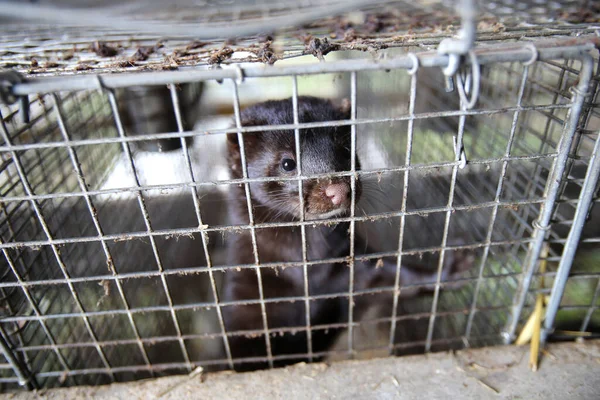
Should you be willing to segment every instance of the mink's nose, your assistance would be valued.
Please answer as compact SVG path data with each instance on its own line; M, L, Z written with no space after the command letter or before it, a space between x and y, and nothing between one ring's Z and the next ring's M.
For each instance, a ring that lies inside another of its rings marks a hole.
M347 198L349 193L349 186L344 183L334 183L336 184L331 184L326 187L325 192L326 196L329 197L334 205L338 206L344 202Z

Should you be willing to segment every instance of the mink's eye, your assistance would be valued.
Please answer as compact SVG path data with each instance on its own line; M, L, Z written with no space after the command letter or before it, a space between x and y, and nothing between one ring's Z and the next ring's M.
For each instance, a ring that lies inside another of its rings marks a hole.
M281 165L284 170L288 172L293 171L296 167L296 163L293 159L289 159L287 158L282 160Z

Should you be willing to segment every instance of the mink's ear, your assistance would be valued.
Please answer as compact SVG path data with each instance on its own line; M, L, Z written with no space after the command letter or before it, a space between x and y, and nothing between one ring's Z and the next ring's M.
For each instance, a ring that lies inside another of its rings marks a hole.
M239 148L238 135L236 131L232 133L228 133L227 136L228 144L230 151L237 152L239 153ZM243 133L244 141L244 148L252 147L256 144L257 140L257 135L262 134L259 132L254 132L250 133ZM267 125L266 121L262 119L250 118L242 118L241 124L243 128L244 127L258 126Z
M261 126L268 125L268 122L263 118L257 118L253 116L244 116L242 113L241 122L242 127L246 127Z
M237 133L233 132L235 133L227 133L227 137L228 145L231 146L239 146L237 135Z
M227 137L228 147L233 150L234 149L238 149L239 151L239 144L238 140L237 133L233 132L235 133L227 133Z

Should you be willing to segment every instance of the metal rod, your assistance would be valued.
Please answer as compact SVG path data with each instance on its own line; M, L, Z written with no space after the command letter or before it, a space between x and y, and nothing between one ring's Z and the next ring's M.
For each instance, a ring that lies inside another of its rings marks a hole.
M492 239L492 235L498 211L498 205L500 202L500 196L502 192L504 180L509 162L505 161L502 164L501 172L496 189L494 202L498 203L492 209L492 213L487 230L485 242L489 244L484 247L484 252L481 258L476 286L474 291L472 304L467 323L465 335L467 341L470 337L476 306L483 279L483 272L486 265L490 249L490 244ZM505 157L511 157L511 150L515 137L520 111L515 111L513 115L513 119L509 136L505 152ZM517 108L521 107L529 70L529 66L525 65L523 71L517 99Z
M293 66L274 66L269 68L255 66L242 69L246 78L285 76L327 73L375 70L408 69L412 68L414 62L407 55L391 59L377 60L359 60L355 59ZM192 69L177 71L165 71L134 74L124 73L100 75L106 88L119 88L142 85L162 85L209 80L237 79L237 69ZM37 78L13 85L13 94L19 97L30 94L94 89L98 87L96 76L79 76ZM557 39L535 42L539 52L539 60L547 60L578 57L585 52L592 51L600 41L595 34L579 38ZM517 61L525 62L531 59L531 50L519 44L512 44L505 46L500 45L492 48L474 49L479 64ZM448 63L448 56L440 55L435 52L425 52L419 55L420 63L423 67L445 67Z
M142 338L143 342L149 345L167 342L177 342L179 337L171 335L169 336L155 336L148 338ZM136 339L114 339L99 342L104 348L136 344ZM53 349L52 345L32 345L28 346L22 346L14 348L14 351L22 353L43 351ZM221 338L221 333L197 333L183 335L185 340L206 339L217 339ZM425 312L397 316L395 319L397 322L428 318L431 313ZM93 347L95 344L88 342L76 342L57 345L58 349L71 349ZM390 322L390 316L381 318L365 319L359 322L354 322L354 326L369 325L369 324L376 325L383 323ZM349 327L347 323L336 323L334 324L319 324L313 326L314 331ZM262 334L262 330L242 330L227 332L228 337L242 336ZM284 327L272 329L269 332L273 334L290 333L297 331L300 327ZM490 306L481 308L477 310L483 312L500 311L507 311L511 306ZM459 310L439 312L438 316L446 317L463 315L467 310ZM576 309L576 307L567 307L564 309ZM347 349L342 352L347 356ZM402 344L396 343L394 348Z
M352 172L332 172L334 173L317 174L298 177L282 177L278 178L270 177L266 177L239 179L231 179L214 181L192 182L187 182L174 184L142 185L139 188L135 187L127 187L111 189L91 190L84 192L73 191L68 193L55 193L39 195L34 194L21 196L6 196L0 198L0 203L21 202L25 201L55 199L74 197L83 197L87 194L93 196L106 195L124 193L135 193L139 191L156 191L180 189L186 189L191 187L206 186L233 185L248 183L293 181L299 179L305 180L331 178L350 176ZM363 171L361 170L355 172L359 176L379 175L387 173L400 172L415 170L430 170L434 171L440 168L453 166L457 163L453 161L451 162L440 162L436 163L372 169ZM469 163L473 165L488 165L496 162L528 160L534 161L549 158L555 158L557 154L551 153L538 155L502 157L485 160L473 160Z
M82 313L71 312L71 313L36 315L23 315L11 317L5 317L3 321L8 322L41 321L84 317L96 317L122 315L126 315L128 310L120 309L115 309L104 311L90 311ZM268 304L285 303L291 303L304 300L304 296L289 296L285 297L268 298L263 300L257 299L240 300L236 301L220 302L221 307ZM394 289L393 285L386 287L381 287L357 290L353 292L353 296L371 295L381 293L391 293ZM197 303L174 305L173 307L176 311L189 310L200 308L212 309L217 304L212 302ZM130 312L136 314L140 314L152 312L169 312L170 306L146 306L148 307L131 308ZM309 296L311 301L339 298L346 298L350 296L350 292L337 292L333 293ZM407 289L424 288L429 287L432 283L400 285L400 289ZM457 282L467 283L476 281L476 278L464 278L459 280L455 280L451 282L442 282L440 286L452 285ZM516 275L517 273L486 277L489 279L502 279ZM221 337L222 333L215 333L205 337ZM277 332L282 328L274 328L269 330L271 332ZM192 337L189 335L183 335L180 337L187 338ZM227 335L231 335L236 332L226 332ZM95 343L89 342L91 346L95 346ZM584 275L579 278L590 278ZM359 324L359 322L354 321L353 324ZM382 319L383 320L389 320L392 318ZM428 317L432 313L427 313ZM141 341L146 340L142 337ZM104 343L99 340L98 343ZM314 325L314 327L322 325Z
M59 371L40 372L37 376L41 378L58 377L64 375L68 377L82 375L116 373L146 371L158 371L178 369L185 369L185 363L162 363L160 364L155 364L150 367L146 366L133 366L115 367L109 370L101 368L89 368L76 370L72 370L65 374ZM274 360L299 360L306 359L308 355L303 352L298 354L285 354L274 356ZM452 338L437 339L432 341L433 344L449 344L462 341L461 337L450 337ZM396 344L394 348L407 348L415 346L422 346L425 341L412 341L410 342ZM264 361L259 357L246 357L244 358L235 358L233 362L240 363L250 363ZM225 359L207 360L201 363L205 366L222 365L226 365L228 361ZM344 355L347 351L325 351L323 352L314 353L314 357L322 357L330 355ZM485 340L497 340L501 337L495 333L490 335L483 335L481 338ZM387 346L369 347L364 351L375 350L385 350Z
M2 353L12 369L18 380L17 381L20 386L23 386L29 390L35 389L39 388L37 382L32 378L32 374L20 363L13 353L9 344L5 339L6 335L3 327L0 324L0 350L2 350Z
M436 281L432 303L426 339L425 350L427 352L431 351L431 345L436 315L440 293L440 286L442 273L446 252L445 248L447 243L452 212L446 210L441 247L443 248L440 252L438 264ZM455 165L453 166L451 179L448 197L447 208L452 209L455 197L455 190L460 160L460 149L462 148L466 115L459 116L458 133L455 145ZM465 110L468 106L461 97L460 104L461 110Z
M599 307L597 305L600 298L600 276L598 276L596 287L588 309L585 317L581 324L580 331L582 332L586 331L595 309Z
M119 137L125 137L126 135L122 122L116 97L113 91L102 87L102 81L98 78L98 82L101 86L101 90L107 94L117 130ZM130 170L133 175L135 183L139 188L139 180L136 171L134 162L130 148L128 143L124 142L121 144L124 153L129 161L129 166ZM136 192L138 204L142 213L147 231L152 232L148 215L143 197L141 191ZM150 239L155 258L159 266L159 271L162 271L160 260L158 255L154 237L147 235ZM146 350L143 345L139 346L142 358L147 365L151 364ZM163 276L161 275L163 285L167 284L166 283ZM152 377L156 375L151 371Z
M576 130L585 99L585 94L588 89L592 74L594 61L591 55L586 53L581 55L582 68L579 77L579 83L576 88L571 102L572 106L569 113L558 148L558 156L553 164L544 195L546 200L541 206L539 219L535 227L527 258L523 268L524 273L515 300L511 321L507 328L506 337L510 341L514 340L521 313L526 300L531 281L537 265L544 241L550 222L555 202L557 200L569 153Z
M490 115L503 114L516 111L516 107L509 107L497 109L448 111L421 113L411 116L407 115L389 118L343 120L320 122L311 122L296 124L274 125L257 126L241 128L240 131L244 133L283 130L303 129L352 125L359 125L403 121L407 121L411 119L423 119L459 116ZM120 137L72 140L68 142L61 141L57 142L29 143L25 145L7 144L0 145L0 152L13 150L18 151L47 148L63 148L68 146L75 147L88 145L109 144L165 139L186 138L199 135L197 131L186 131L182 132L171 132ZM522 111L537 111L569 108L570 105L556 104L523 107ZM226 129L216 129L202 133L206 135L237 133L234 127Z
M162 274L166 276L190 273L195 273L195 274L208 272L208 267L192 267L188 268L170 269L162 272L156 271L146 271L123 273L115 276L111 275L98 275L90 277L79 277L71 278L70 281L74 283L87 282L100 282L104 280L127 279L135 279L149 277L157 277ZM442 250L441 246L408 250L400 253L396 251L375 253L355 257L356 260L365 261L372 261L384 257L394 257L410 255L421 255L425 253L438 252ZM40 280L17 282L0 282L0 287L4 288L17 287L29 287L49 285L59 285L68 282L64 279L45 279ZM273 262L271 263L260 263L264 268L289 267L300 267L304 264L301 262ZM507 246L528 244L532 239L520 239L518 240L498 241L490 243L490 246ZM448 246L444 249L451 251L466 249L473 250L487 246L487 243L479 243L461 246ZM311 266L324 263L340 263L346 261L345 257L321 259L316 261L307 261L307 265ZM254 268L254 264L248 264L236 266L213 266L211 270L225 272L236 268L245 269ZM136 309L131 308L132 312ZM177 309L178 305L173 307Z
M261 265L257 245L256 226L254 216L250 187L249 183L244 183L249 221L249 226L251 237L254 260L254 268L256 273L260 304L264 333L268 363L270 368L273 368L273 357L268 325L262 280ZM240 129L242 127L237 77L231 80L233 87L233 101L235 116L236 127L238 128L237 137L240 149L240 160L242 168L243 178L248 180L248 172L243 134Z
M568 235L553 284L550 300L547 305L544 323L540 342L544 343L553 330L554 321L563 295L570 271L590 206L592 202L600 176L600 140L597 139L587 170L585 180L579 198L579 203L577 207L571 228ZM585 92L575 92L578 101L585 99ZM578 86L578 89L587 90L587 85L584 89Z
M223 345L225 350L226 356L229 361L229 367L233 370L233 362L229 342L227 336L221 308L219 301L219 296L212 266L212 262L208 246L208 233L204 230L200 231L202 241L203 249L206 260L212 294L215 301L215 305L220 328L223 336ZM180 105L175 84L170 86L170 91L175 113L179 133L184 131ZM181 137L182 152L185 159L189 178L192 183L196 182L188 149L186 139ZM190 188L192 195L199 229L205 227L202 217L200 206L200 200L198 196L197 187L194 186ZM181 344L185 346L182 340Z
M298 221L288 222L276 222L262 223L253 225L238 225L233 228L230 226L219 226L204 228L187 228L156 230L149 232L130 232L123 234L112 234L104 235L103 238L107 240L111 240L116 242L133 240L139 238L162 236L178 236L206 231L207 232L225 232L251 230L253 227L257 229L264 228L287 227L295 227L303 225L326 225L334 223L346 222L350 222L352 218L348 217L340 217L324 220L309 220L302 222ZM430 214L441 212L469 210L476 210L491 207L496 203L493 202L486 202L477 204L460 206L428 208L402 212L385 212L373 214L366 216L355 216L353 219L357 222L369 221L373 221L411 215L417 215L424 216ZM0 243L0 249L11 248L29 247L34 248L47 245L59 245L71 243L83 243L99 241L101 237L93 236L77 237L60 239L28 241L22 242ZM500 202L500 207L504 207L508 208L528 204L539 204L543 202L543 198L538 199L504 202ZM516 241L516 242L527 241L528 239Z
M311 318L310 305L308 277L308 264L306 234L306 226L301 224L301 244L304 292L305 296L304 305L305 303L305 314L307 338L307 347L308 359L312 362L313 358ZM298 190L300 210L300 221L305 222L305 209L303 187L303 181L300 177L302 176L301 142L299 129L294 129L294 135L296 154L296 158L298 182ZM292 76L292 89L293 121L295 125L299 124L298 103L298 87L297 76Z
M394 349L396 329L396 320L400 288L399 290L402 264L402 255L405 229L406 215L401 215L400 220L398 246L398 253L396 267L396 273L394 281L394 290L392 306L392 322L390 327L389 344L389 352L391 356ZM417 92L418 70L418 60L415 55L415 69L411 76L409 110L409 115L414 115ZM414 128L414 119L409 119L407 130L407 140L405 160L405 166L409 166L411 162L413 140ZM405 169L404 177L401 208L401 212L406 212L409 183L409 171Z
M355 232L356 188L356 182L357 178L356 171L356 160L357 156L356 149L356 125L351 125L351 177L351 190L350 219L349 234L349 258L347 262L349 267L349 278L348 319L349 323L348 334L348 352L351 358L355 354L354 345L353 323L354 313L354 281L355 247ZM351 120L355 120L357 116L357 75L356 71L352 71L350 76L351 96Z

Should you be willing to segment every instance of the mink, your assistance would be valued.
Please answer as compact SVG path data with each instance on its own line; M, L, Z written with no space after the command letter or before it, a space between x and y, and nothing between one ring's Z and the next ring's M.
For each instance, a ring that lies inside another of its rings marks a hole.
M302 234L300 226L258 227L255 231L259 265L272 262L270 267L260 266L264 312L261 306L257 271L251 232L247 229L227 243L228 263L231 267L225 275L220 300L232 358L238 372L268 367L263 318L266 318L274 367L307 360L307 326L310 326L313 360L320 360L349 321L349 288L352 280L355 294L352 299L353 320L357 321L373 296L360 295L360 291L383 286L394 286L397 267L396 256L363 261L360 256L373 253L364 239L355 236L355 259L350 258L349 222L343 218L350 215L352 192L351 176L325 177L327 173L351 171L351 129L349 125L300 129L301 165L302 175L315 178L302 181L305 220L310 221L338 218L334 223L317 223L305 225L307 260L306 277L302 263ZM292 178L298 176L294 130L266 130L242 134L248 178ZM289 223L301 220L298 180L256 181L248 183L254 224ZM262 102L246 108L240 114L242 127L294 124L292 98ZM350 119L348 110L334 105L330 100L300 95L298 99L298 119L300 123L333 121ZM436 265L425 268L421 265L403 262L400 271L400 286L415 285L401 289L400 298L414 296L425 290L431 290L437 278ZM441 279L451 280L474 264L474 256L467 249L446 252ZM250 221L244 183L231 187L229 213L234 225L247 225ZM228 135L228 160L232 179L243 179L242 157L237 132ZM355 202L361 197L363 188L360 177L356 175ZM310 297L308 314L306 308L305 293L306 285ZM299 264L285 268L271 266L291 262ZM360 161L357 157L354 168L360 171ZM353 281L349 276L353 264Z

